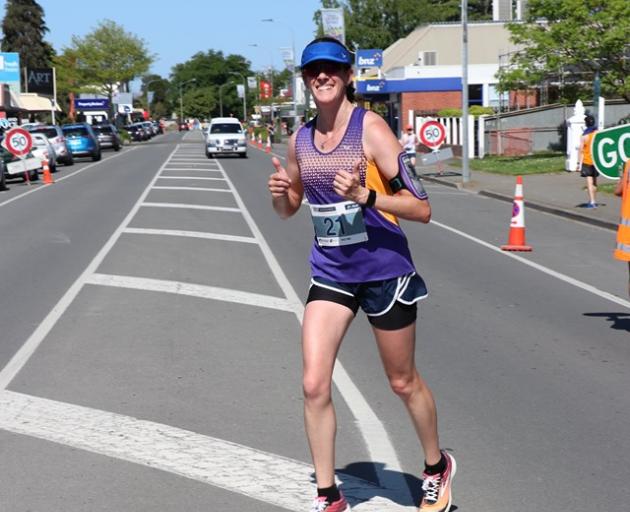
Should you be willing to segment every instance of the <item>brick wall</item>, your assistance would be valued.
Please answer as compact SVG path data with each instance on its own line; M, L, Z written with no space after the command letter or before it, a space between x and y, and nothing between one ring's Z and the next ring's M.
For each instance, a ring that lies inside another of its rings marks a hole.
M440 110L446 108L461 108L461 91L445 91L443 92L423 92L401 93L401 118L406 123L408 110L413 110L420 114L435 113Z

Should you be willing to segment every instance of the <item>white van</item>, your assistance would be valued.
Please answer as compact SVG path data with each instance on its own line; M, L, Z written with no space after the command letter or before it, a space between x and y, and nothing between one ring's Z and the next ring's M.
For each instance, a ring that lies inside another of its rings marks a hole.
M218 154L237 154L243 158L247 158L247 141L245 133L241 124L236 118L230 117L219 117L212 119L206 132L206 155L209 159Z

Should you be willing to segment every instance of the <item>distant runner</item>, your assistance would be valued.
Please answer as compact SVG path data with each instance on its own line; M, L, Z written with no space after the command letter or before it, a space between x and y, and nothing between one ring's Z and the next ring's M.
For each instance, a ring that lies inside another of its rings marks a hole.
M317 492L311 512L347 512L351 508L334 482L336 418L331 396L333 366L343 337L359 308L368 315L390 385L406 406L424 451L423 496L420 512L446 512L451 507L451 482L456 470L455 458L439 447L436 409L432 393L416 370L414 358L417 302L428 295L425 283L415 270L404 234L398 224L398 218L428 223L432 214L427 195L407 156L382 117L353 105L352 67L353 55L337 39L318 38L307 45L301 59L302 77L317 105L318 115L295 133L289 141L286 170L274 157L275 173L270 176L268 184L275 211L284 219L298 212L305 193L310 205L315 237L310 258L312 278L303 321L302 335L304 368L303 381L306 430L316 474Z

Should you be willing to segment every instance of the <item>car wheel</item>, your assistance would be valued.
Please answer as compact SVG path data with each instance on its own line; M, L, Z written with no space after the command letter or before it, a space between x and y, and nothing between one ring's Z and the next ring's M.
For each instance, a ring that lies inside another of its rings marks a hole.
M213 159L214 157L214 155L212 153L206 152L206 155L208 159Z
M92 160L95 161L99 161L101 158L101 152L99 151L92 155Z
M0 166L0 191L7 190L6 183L6 179L4 166Z
M55 173L57 172L57 168L56 164L51 165L53 166L49 166L49 169L51 173Z
M240 158L247 158L247 153L241 153L239 154Z
M38 181L39 179L39 177L38 170L36 169L30 172L30 174L29 179L30 177L30 181Z
M113 149L117 152L118 151L121 149L120 145L115 145Z
M72 155L69 155L63 162L65 166L70 166L74 165L74 159Z

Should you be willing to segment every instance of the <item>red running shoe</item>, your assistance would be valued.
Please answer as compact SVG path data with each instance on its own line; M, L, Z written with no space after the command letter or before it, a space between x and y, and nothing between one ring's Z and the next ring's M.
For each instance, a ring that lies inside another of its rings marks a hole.
M423 498L419 507L419 512L449 512L452 502L452 495L451 484L457 468L455 458L447 452L441 451L447 462L445 471L437 475L429 475L424 472L422 476L423 482L422 486L423 494Z

